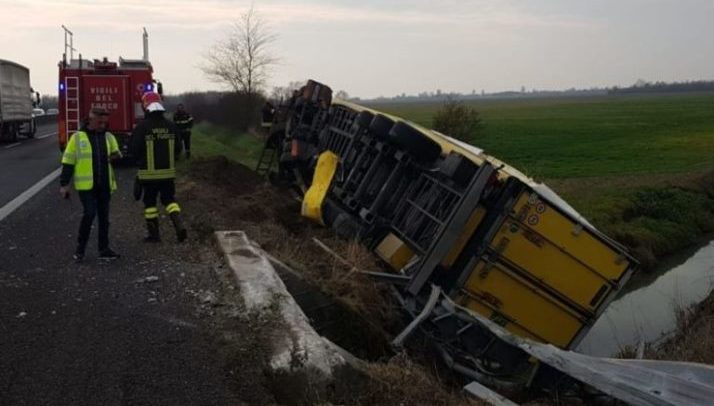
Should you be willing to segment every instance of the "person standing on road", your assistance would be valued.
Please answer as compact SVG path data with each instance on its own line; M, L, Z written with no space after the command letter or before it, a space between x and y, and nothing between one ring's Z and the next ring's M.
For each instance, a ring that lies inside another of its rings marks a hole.
M60 195L66 199L70 197L70 190L68 186L73 177L74 187L78 194L83 207L83 216L81 220L78 234L77 245L73 258L78 262L83 260L94 218L98 216L98 240L99 258L105 260L114 260L120 256L109 247L109 211L111 194L116 190L116 181L111 161L118 160L121 156L117 141L113 134L106 131L108 123L108 112L102 108L91 108L89 116L88 124L70 137L62 158L62 170L60 178Z
M190 160L191 150L191 131L193 124L193 117L187 112L186 112L183 104L178 104L176 112L174 113L173 120L179 131L180 142L182 142L185 150L186 158Z
M132 134L130 142L130 151L137 161L139 169L137 177L140 185L143 190L144 214L149 235L145 238L146 242L160 242L159 223L159 214L157 203L159 196L175 228L178 241L183 242L187 237L187 232L180 218L181 209L175 198L175 158L181 154L181 140L177 139L178 129L173 123L164 117L165 110L161 102L161 97L156 93L148 92L142 98L142 102L145 112L145 119L138 124Z

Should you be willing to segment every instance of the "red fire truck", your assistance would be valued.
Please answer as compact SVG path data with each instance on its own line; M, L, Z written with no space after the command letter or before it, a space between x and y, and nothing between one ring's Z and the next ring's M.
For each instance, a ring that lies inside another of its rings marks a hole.
M127 152L129 137L138 120L143 117L141 98L145 92L154 91L162 94L161 83L156 82L153 77L153 68L148 59L148 36L145 29L143 35L144 55L142 59L131 60L120 57L118 62L108 61L106 57L101 60L84 60L80 53L78 59L74 59L72 43L67 41L68 33L71 39L72 33L65 29L65 52L59 64L59 106L58 133L60 150L64 150L70 135L80 129L91 108L102 107L109 111L109 131L116 135L124 154ZM70 59L67 58L67 49L70 49Z

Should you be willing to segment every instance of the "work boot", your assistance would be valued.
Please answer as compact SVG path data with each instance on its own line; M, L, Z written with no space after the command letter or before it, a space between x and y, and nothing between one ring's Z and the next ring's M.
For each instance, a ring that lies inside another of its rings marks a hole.
M148 219L146 220L148 235L144 240L144 242L149 242L153 243L160 242L159 227L159 222L157 217L153 219Z
M180 216L179 212L175 212L169 214L171 220L173 224L176 231L178 242L184 242L187 238L187 231L184 226Z
M120 255L109 248L106 248L99 253L98 259L102 260L106 260L109 261L119 259Z
M72 257L75 262L78 263L82 262L84 258L85 254L85 246L81 244L79 244L76 249L75 252Z
M186 159L190 159L191 157L191 152L190 150L186 150L185 155L186 155Z

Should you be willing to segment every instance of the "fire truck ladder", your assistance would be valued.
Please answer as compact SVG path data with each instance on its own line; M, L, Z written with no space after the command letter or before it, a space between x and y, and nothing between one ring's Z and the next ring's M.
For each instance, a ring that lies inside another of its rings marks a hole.
M65 77L65 84L66 95L65 100L65 116L67 135L68 136L80 129L79 97L79 77Z

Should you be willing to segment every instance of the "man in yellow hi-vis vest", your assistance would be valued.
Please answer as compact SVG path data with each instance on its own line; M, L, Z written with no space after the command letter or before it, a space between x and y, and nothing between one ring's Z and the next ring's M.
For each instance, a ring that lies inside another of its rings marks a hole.
M174 226L178 242L183 242L187 237L187 231L181 219L181 208L175 198L175 181L176 174L175 161L180 155L182 148L178 130L174 124L164 117L165 110L161 102L161 97L156 93L148 92L142 98L142 102L145 113L145 119L138 124L133 131L130 142L130 153L136 160L139 168L137 176L139 184L143 190L144 216L147 225L148 235L145 239L146 242L160 242L159 223L159 211L157 205L159 196Z
M77 262L83 260L92 225L95 217L98 217L98 238L99 258L105 260L114 260L120 256L109 247L108 231L109 227L109 210L111 194L116 190L116 181L111 161L122 157L115 136L106 131L108 122L108 112L102 108L94 108L90 111L88 124L70 137L62 158L62 170L60 178L60 193L63 198L68 199L70 194L68 186L72 178L74 182L74 187L78 194L84 210L78 233L77 247L73 257Z

